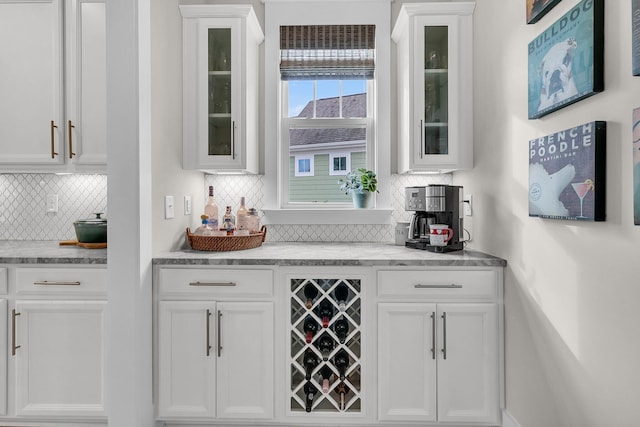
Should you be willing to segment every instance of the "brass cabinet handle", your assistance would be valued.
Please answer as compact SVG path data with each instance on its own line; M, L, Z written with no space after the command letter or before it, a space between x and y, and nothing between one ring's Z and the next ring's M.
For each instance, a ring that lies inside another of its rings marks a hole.
M72 129L76 127L73 125L71 120L68 120L68 131L69 151L69 159L71 159L77 154L73 152L72 132Z
M218 311L217 328L217 329L218 353L218 357L221 357L222 348L221 331L221 323L222 313L219 309Z
M34 285L51 286L78 286L82 283L79 281L50 281L44 280L46 281L36 281L33 283Z
M436 284L432 285L416 284L413 288L420 289L460 289L464 286L461 285L453 284Z
M16 317L20 315L21 314L14 309L12 309L12 356L16 356L16 350L21 347L20 345L16 345Z
M206 311L206 357L210 356L211 345L210 344L210 322L211 312L208 308Z
M189 286L213 287L230 287L237 286L237 283L233 282L203 282L197 281L195 282L191 282L190 281Z
M52 119L50 123L51 137L51 157L53 160L57 154L58 156L58 154L55 150L55 129L59 126L55 125L54 119L53 121Z
M443 359L446 360L447 356L446 339L446 312L443 312L442 316L441 316L443 320L443 346L442 351L443 355Z
M432 312L430 318L431 316L432 326L432 344L431 348L432 358L434 361L436 358L436 354L435 356L436 350L436 325L435 312Z

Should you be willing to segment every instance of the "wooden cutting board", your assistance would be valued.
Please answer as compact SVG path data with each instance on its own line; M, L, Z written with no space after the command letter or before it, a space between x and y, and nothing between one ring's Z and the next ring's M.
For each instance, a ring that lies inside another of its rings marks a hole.
M106 242L98 243L87 243L79 242L76 240L68 240L66 241L60 241L59 244L61 246L78 246L83 248L94 249L102 249L107 247L107 243Z

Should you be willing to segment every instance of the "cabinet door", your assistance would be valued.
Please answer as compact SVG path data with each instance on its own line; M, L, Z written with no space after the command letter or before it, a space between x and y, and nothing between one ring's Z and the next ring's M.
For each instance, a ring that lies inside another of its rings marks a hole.
M17 301L15 305L16 314L14 318L16 336L15 360L16 378L16 413L20 416L46 416L85 417L106 416L104 395L105 391L104 370L104 334L106 301Z
M378 384L379 420L392 421L419 421L423 422L436 420L436 385L435 322L436 304L408 303L379 303L378 308Z
M8 352L7 343L8 343L7 336L7 299L0 299L0 415L6 415L7 403L7 356Z
M215 303L207 302L161 301L159 305L158 322L158 417L163 418L171 417L188 418L211 418L215 416L215 385L216 381L215 368L216 351L214 344L216 326Z
M67 108L65 127L67 150L66 158L77 165L106 165L106 19L105 0L66 0L66 74Z
M497 421L499 404L498 387L498 377L497 336L498 332L497 317L497 308L495 304L440 304L438 308L439 331L438 342L438 421L488 423Z
M218 306L218 325L217 352L218 356L217 399L217 417L222 418L260 418L265 419L273 417L273 395L274 331L273 304L269 302L220 302Z
M28 164L51 165L62 164L64 147L62 143L64 126L62 115L63 111L62 76L62 11L61 0L0 1L0 106L0 165L11 165Z

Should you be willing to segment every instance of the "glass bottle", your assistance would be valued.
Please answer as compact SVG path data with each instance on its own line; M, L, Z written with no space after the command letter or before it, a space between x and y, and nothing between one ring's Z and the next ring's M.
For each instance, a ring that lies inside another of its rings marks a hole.
M250 208L248 211L248 224L249 232L253 234L254 233L259 233L260 231L260 221L258 213L258 210L254 208Z
M231 211L231 206L227 206L226 209L225 213L223 217L223 222L221 226L221 229L226 230L227 234L232 234L235 229L235 218Z
M208 200L205 206L204 213L208 218L209 226L215 229L217 228L219 223L218 220L219 218L218 213L219 215L218 207L215 202L214 197L214 193L213 186L209 186L209 193Z
M236 216L236 231L246 231L247 235L249 231L249 215L248 211L245 206L245 197L240 197L240 206L237 211Z

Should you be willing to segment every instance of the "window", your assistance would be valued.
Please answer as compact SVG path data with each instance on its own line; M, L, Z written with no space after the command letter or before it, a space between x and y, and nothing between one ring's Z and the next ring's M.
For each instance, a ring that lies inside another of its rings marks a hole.
M302 176L314 176L314 158L310 156L295 156L295 177Z
M282 153L289 153L289 170L282 170L284 207L305 205L320 206L352 206L351 197L340 191L337 177L345 175L353 168L370 166L374 138L371 100L373 91L374 59L373 43L376 26L366 25L343 25L339 26L284 26L280 28L280 66L282 111L281 116ZM313 174L305 170L306 164L301 163L304 155L312 161Z
M344 175L351 170L350 161L351 153L340 153L336 154L329 154L329 162L330 166L329 175Z
M271 224L387 224L391 218L391 192L390 188L391 158L391 113L389 100L393 91L391 83L391 0L341 0L337 2L322 0L263 0L265 8L264 77L265 84L264 101L264 169L265 219ZM283 78L279 65L269 65L282 56L280 35L282 27L294 24L303 25L314 25L320 23L329 25L349 23L375 26L375 44L373 81L361 76L354 79L336 75L321 78L308 76L305 80ZM380 193L376 195L376 207L365 212L354 210L348 197L341 193L336 195L341 201L330 201L315 185L307 201L299 194L306 194L306 188L291 199L290 183L292 179L312 181L321 173L327 175L327 185L333 190L339 189L338 180L341 176L328 176L329 154L351 153L351 170L364 166L377 170ZM308 130L307 134L329 126L361 133L359 150L328 146L314 156L314 177L295 177L295 156L312 155L301 143L291 152L289 142L294 131ZM303 117L312 107L298 117L308 103L331 97L342 97L343 107L346 96L365 93L366 116L354 117L344 113L335 117L322 117L322 113ZM295 103L294 96L297 92L305 95ZM356 89L351 88L352 83L359 85ZM330 94L322 93L330 88Z

